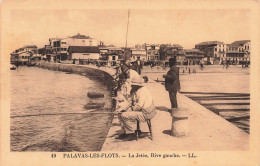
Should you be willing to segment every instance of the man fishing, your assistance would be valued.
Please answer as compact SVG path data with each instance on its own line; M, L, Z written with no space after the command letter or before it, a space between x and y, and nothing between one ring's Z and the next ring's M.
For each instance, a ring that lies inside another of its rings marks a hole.
M131 82L131 88L132 86L131 92L131 96L128 101L129 102L125 106L120 108L115 111L117 113L121 113L123 114L119 114L119 119L122 125L122 130L123 128L124 133L117 137L122 139L127 137L133 133L135 133L134 132L136 128L136 121L142 122L146 122L148 120L153 118L156 114L155 106L154 106L152 97L148 89L144 86L143 85L142 80L143 82L142 78L133 78Z

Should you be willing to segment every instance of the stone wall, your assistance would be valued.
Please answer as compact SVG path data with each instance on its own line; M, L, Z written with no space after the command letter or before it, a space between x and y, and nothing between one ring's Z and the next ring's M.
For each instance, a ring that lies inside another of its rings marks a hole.
M112 76L104 71L96 69L90 68L83 66L78 66L70 64L51 63L49 62L38 62L36 65L37 67L55 71L59 71L71 73L78 74L85 76L92 80L95 80L101 82L105 87L106 85L108 89L111 93L112 88L114 85L114 80Z

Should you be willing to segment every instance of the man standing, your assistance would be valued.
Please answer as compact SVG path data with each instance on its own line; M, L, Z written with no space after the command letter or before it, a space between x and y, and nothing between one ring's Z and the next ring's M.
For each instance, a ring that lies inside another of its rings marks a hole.
M132 64L131 69L135 70L139 75L141 74L142 64L141 59L140 61L140 57L137 57L137 60L133 62L133 66Z
M176 61L176 59L175 58L170 58L169 61L170 70L168 71L166 75L163 75L163 78L165 78L165 87L166 89L169 93L169 95L171 103L171 108L178 108L177 101L177 95L176 97L177 91L181 90L180 89L179 72L179 68L175 65Z
M139 56L136 62L135 62L137 66L137 71L139 75L141 74L142 64L141 59L140 61L140 57Z

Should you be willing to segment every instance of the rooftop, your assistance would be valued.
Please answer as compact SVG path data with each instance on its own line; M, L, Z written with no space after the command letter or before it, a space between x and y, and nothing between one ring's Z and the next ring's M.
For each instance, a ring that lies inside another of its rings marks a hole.
M76 35L69 38L80 39L91 39L91 37L83 35L79 35L81 34L79 33Z
M168 46L167 45L165 49L173 49L174 48L183 49L183 47L182 46L178 44L173 44L175 45Z
M68 52L77 53L99 53L99 48L96 46L69 46L68 51Z
M234 45L243 45L251 41L249 40L240 40L238 41L236 41L230 44Z
M37 48L37 46L35 45L26 45L22 48Z
M203 53L203 52L197 49L193 48L194 49L185 49L186 52L190 52Z
M225 44L223 42L217 41L205 41L207 42L202 42L198 44L195 45L212 45Z

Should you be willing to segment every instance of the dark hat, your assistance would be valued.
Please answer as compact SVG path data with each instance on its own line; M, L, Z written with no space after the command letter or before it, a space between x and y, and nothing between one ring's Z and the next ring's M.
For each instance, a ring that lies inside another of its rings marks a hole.
M171 66L175 65L176 61L176 57L172 58L170 58L169 61L169 65Z

